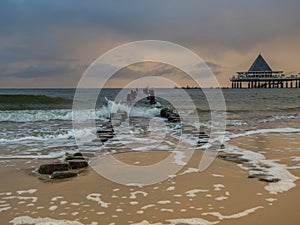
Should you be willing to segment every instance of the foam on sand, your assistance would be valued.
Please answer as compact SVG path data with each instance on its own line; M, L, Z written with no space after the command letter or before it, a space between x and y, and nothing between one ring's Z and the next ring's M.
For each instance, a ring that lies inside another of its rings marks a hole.
M224 175L218 174L212 174L213 177L224 177Z
M272 129L263 129L253 130L247 131L243 133L230 135L230 138L236 138L241 137L248 136L256 134L260 134L277 133L300 133L300 129L292 128L276 128Z
M199 172L199 169L197 168L189 168L187 169L183 172L177 175L186 175L184 174Z
M143 220L142 222L131 224L134 225L164 225L161 223L150 223L146 220Z
M163 208L159 210L162 212L168 212L173 213L175 211L172 209L167 208Z
M220 222L218 221L211 222L200 218L188 218L186 219L171 219L166 221L170 222L170 225L184 224L191 225L212 225L217 224Z
M7 196L9 197L4 197L1 199L8 200L13 199L26 200L24 201L28 200L31 200L33 202L37 202L38 198L36 197L30 197L16 196Z
M214 199L217 201L222 201L227 199L229 197L221 196Z
M26 190L21 190L17 191L17 194L21 195L22 194L32 194L36 192L38 190L36 189L30 189Z
M87 199L93 201L97 202L100 206L104 208L108 208L111 203L107 203L101 200L101 194L95 193L91 193L93 194L89 194L87 197Z
M226 187L222 184L214 184L213 186L215 191L219 191L223 189L224 188Z
M249 214L254 212L259 209L263 208L262 206L259 206L252 208L245 210L245 211L230 215L222 215L221 213L217 212L212 212L202 213L202 215L207 216L207 215L211 215L216 217L220 220L227 219L235 219L246 216Z
M6 207L4 207L0 208L0 212L6 211L12 208L9 206Z
M137 198L137 194L140 194L144 196L145 197L149 194L143 191L134 191L136 192L131 192L130 195L130 197L128 198L132 199L136 199Z
M37 225L85 225L77 221L63 220L59 220L46 217L44 218L34 218L27 216L19 216L21 217L17 217L10 221L13 225L21 225L25 224L32 225L30 224ZM93 222L89 225L96 225L99 223L95 222Z
M277 163L277 162L269 160L266 159L265 156L259 153L250 151L249 150L241 149L237 147L232 145L228 145L225 151L225 152L230 153L237 154L241 155L241 158L248 159L251 164L255 167L261 169L261 165L265 165L264 169L266 174L268 174L273 178L278 178L279 180L278 182L270 183L266 186L264 188L272 194L276 194L280 193L285 192L296 186L295 182L299 178L291 174L288 170L286 165ZM245 167L244 167L243 168L247 170L249 169ZM272 130L274 129L269 129Z
M157 202L159 204L170 204L172 202L169 200L162 200Z
M196 194L200 192L203 192L201 193L205 192L209 192L209 190L194 189L192 190L190 190L186 192L185 193L187 197L196 197Z
M150 205L146 205L140 208L143 210L154 207L156 206L153 204L148 204Z

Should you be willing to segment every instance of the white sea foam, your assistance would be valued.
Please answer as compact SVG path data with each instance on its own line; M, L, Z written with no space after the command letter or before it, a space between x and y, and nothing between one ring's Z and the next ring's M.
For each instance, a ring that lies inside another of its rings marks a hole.
M227 199L229 197L221 196L214 199L217 201L222 201Z
M97 202L100 206L104 208L108 208L111 203L109 203L102 201L100 197L101 197L101 194L95 193L91 193L93 194L89 194L87 197L87 199L93 201Z
M228 145L225 151L229 153L233 153L243 155L240 157L250 160L250 163L259 168L261 164L265 165L269 168L264 168L265 172L275 178L281 179L278 182L270 183L264 188L272 194L276 194L281 193L287 191L296 186L295 182L298 178L290 173L287 169L288 168L287 166L270 160L266 160L264 155L258 153L243 149L241 149L237 147L232 145Z
M49 207L49 210L52 211L56 210L58 207L55 205L53 205Z
M199 172L199 169L197 168L189 168L187 169L183 172L177 175L182 175L186 174L191 173Z
M135 201L131 201L130 204L132 205L136 205L140 203L136 201Z
M183 161L184 158L186 158L185 153L182 151L176 151L172 152L174 153L174 163L180 166L182 166L186 165L186 162Z
M219 191L223 189L224 188L226 187L222 184L214 184L213 186L215 191Z
M288 171L288 166L281 164L272 160L267 160L263 154L243 149L241 149L236 146L231 145L227 145L224 151L228 153L240 154L242 158L247 159L256 167L260 168L260 164L268 166L264 168L265 172L275 178L281 179L278 182L270 183L264 188L272 194L276 194L281 193L287 191L296 186L295 181L299 179ZM230 139L258 134L281 133L281 134L290 133L300 133L300 129L292 128L285 128L262 129L247 131L243 133L229 135L226 139L228 142ZM248 170L245 166L241 168Z
M295 114L291 115L286 115L274 116L263 119L260 119L255 122L259 123L264 123L271 122L279 120L285 120L298 119L300 118L300 114Z
M171 191L175 190L175 186L170 186L165 190L167 191Z
M6 211L12 208L9 206L6 207L2 207L0 208L0 212Z
M172 209L167 208L163 208L159 210L162 212L168 212L173 213L175 211Z
M48 217L42 218L33 218L29 216L21 216L15 218L10 221L13 225L21 225L26 224L31 225L29 224L36 225L47 225L45 224L52 225L85 225L77 221L64 220L60 220L54 219ZM92 222L92 224L90 225L95 225L99 223Z
M131 192L130 195L130 197L128 198L132 199L136 199L138 194L143 195L141 196L145 197L149 194L143 191L134 191L136 192Z
M150 205L146 205L140 208L143 210L154 207L156 206L153 204L148 204Z
M199 193L209 192L209 190L194 189L192 190L190 190L186 192L185 193L187 197L196 197L196 194Z
M159 204L170 204L172 202L169 200L162 200L157 202Z
M300 157L298 156L292 156L291 159L292 157L292 161L296 162L300 162Z
M241 137L248 136L255 134L260 134L277 133L300 133L300 129L294 128L276 128L272 129L260 129L247 131L243 133L229 135L229 139Z
M34 196L29 197L17 196L7 196L9 197L4 197L1 199L8 200L13 199L26 200L24 201L29 200L31 200L31 202L37 202L38 198L39 197L32 197Z
M51 140L66 139L74 138L74 134L73 130L68 130L70 131L66 131L60 134L51 134L53 135L46 134L44 135L40 134L35 136L29 135L25 137L14 137L2 138L1 137L0 142L8 142L12 143L26 141L40 141Z
M191 225L214 225L219 223L219 221L216 221L212 222L199 218L189 218L183 219L184 218L180 219L171 219L166 221L170 222L170 225L184 224Z
M0 110L0 122L27 122L48 121L52 120L71 121L73 116L73 113L71 109L49 109L45 110ZM83 121L94 119L109 118L110 113L123 112L127 112L130 116L141 117L146 117L151 118L155 116L159 116L161 110L157 108L141 107L135 107L133 108L127 105L119 103L116 103L112 101L108 101L108 106L102 106L101 108L94 110L76 110L76 119ZM91 114L93 116L91 119Z
M36 192L38 190L36 189L30 189L26 190L21 190L17 191L17 194L21 195L22 194L32 194Z
M133 225L164 225L161 223L151 223L146 220L142 220L144 221L132 224Z
M258 207L251 208L241 212L235 214L229 215L223 215L219 212L212 212L202 213L202 215L207 216L207 215L211 215L216 217L220 220L227 219L235 219L246 216L249 214L254 212L259 209L264 208L261 206L256 206Z
M213 177L224 177L224 175L218 174L212 174Z

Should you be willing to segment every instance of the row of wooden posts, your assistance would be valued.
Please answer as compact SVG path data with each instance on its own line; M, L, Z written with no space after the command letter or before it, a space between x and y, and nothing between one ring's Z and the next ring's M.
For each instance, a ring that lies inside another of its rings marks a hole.
M232 88L300 88L300 79L298 80L284 81L278 80L260 81L255 80L249 81L232 81Z

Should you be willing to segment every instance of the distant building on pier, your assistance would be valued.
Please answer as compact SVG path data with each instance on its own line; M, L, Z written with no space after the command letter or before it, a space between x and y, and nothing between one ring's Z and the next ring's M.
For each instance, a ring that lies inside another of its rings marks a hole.
M237 76L233 76L230 80L233 88L244 88L246 83L246 88L287 88L291 87L291 88L295 87L300 88L300 76L294 75L288 76L290 77L285 76L283 71L273 71L260 53L247 72L237 72Z

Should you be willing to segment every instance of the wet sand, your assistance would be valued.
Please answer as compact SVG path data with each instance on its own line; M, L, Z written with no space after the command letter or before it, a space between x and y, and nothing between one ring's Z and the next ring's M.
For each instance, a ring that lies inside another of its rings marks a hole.
M296 181L297 186L286 192L275 195L268 192L264 187L268 184L254 179L249 179L247 171L240 169L237 164L219 159L215 159L214 163L204 172L196 171L202 155L202 151L196 151L192 158L175 177L170 178L160 183L143 187L124 186L110 181L102 177L89 167L77 177L61 181L43 181L31 172L41 164L50 160L37 160L22 159L0 160L0 176L1 180L0 193L0 206L1 224L44 224L51 221L55 224L90 224L94 225L153 224L220 224L224 225L249 224L299 224L300 220L297 214L300 206L299 198L300 194L299 181ZM153 151L149 152L131 152L115 154L116 158L127 163L135 165L148 165L167 157L169 153L162 151ZM257 140L256 136L238 138L230 142L241 147L254 146L253 151L264 151L258 143L262 143L271 148L270 143L278 146L281 140L277 137L272 137L264 142L255 143L251 140ZM291 152L296 155L295 151L282 152L280 156L266 153L267 157L279 158L287 161L293 166L298 165L297 161L288 160ZM293 168L292 174L300 176L299 170Z

